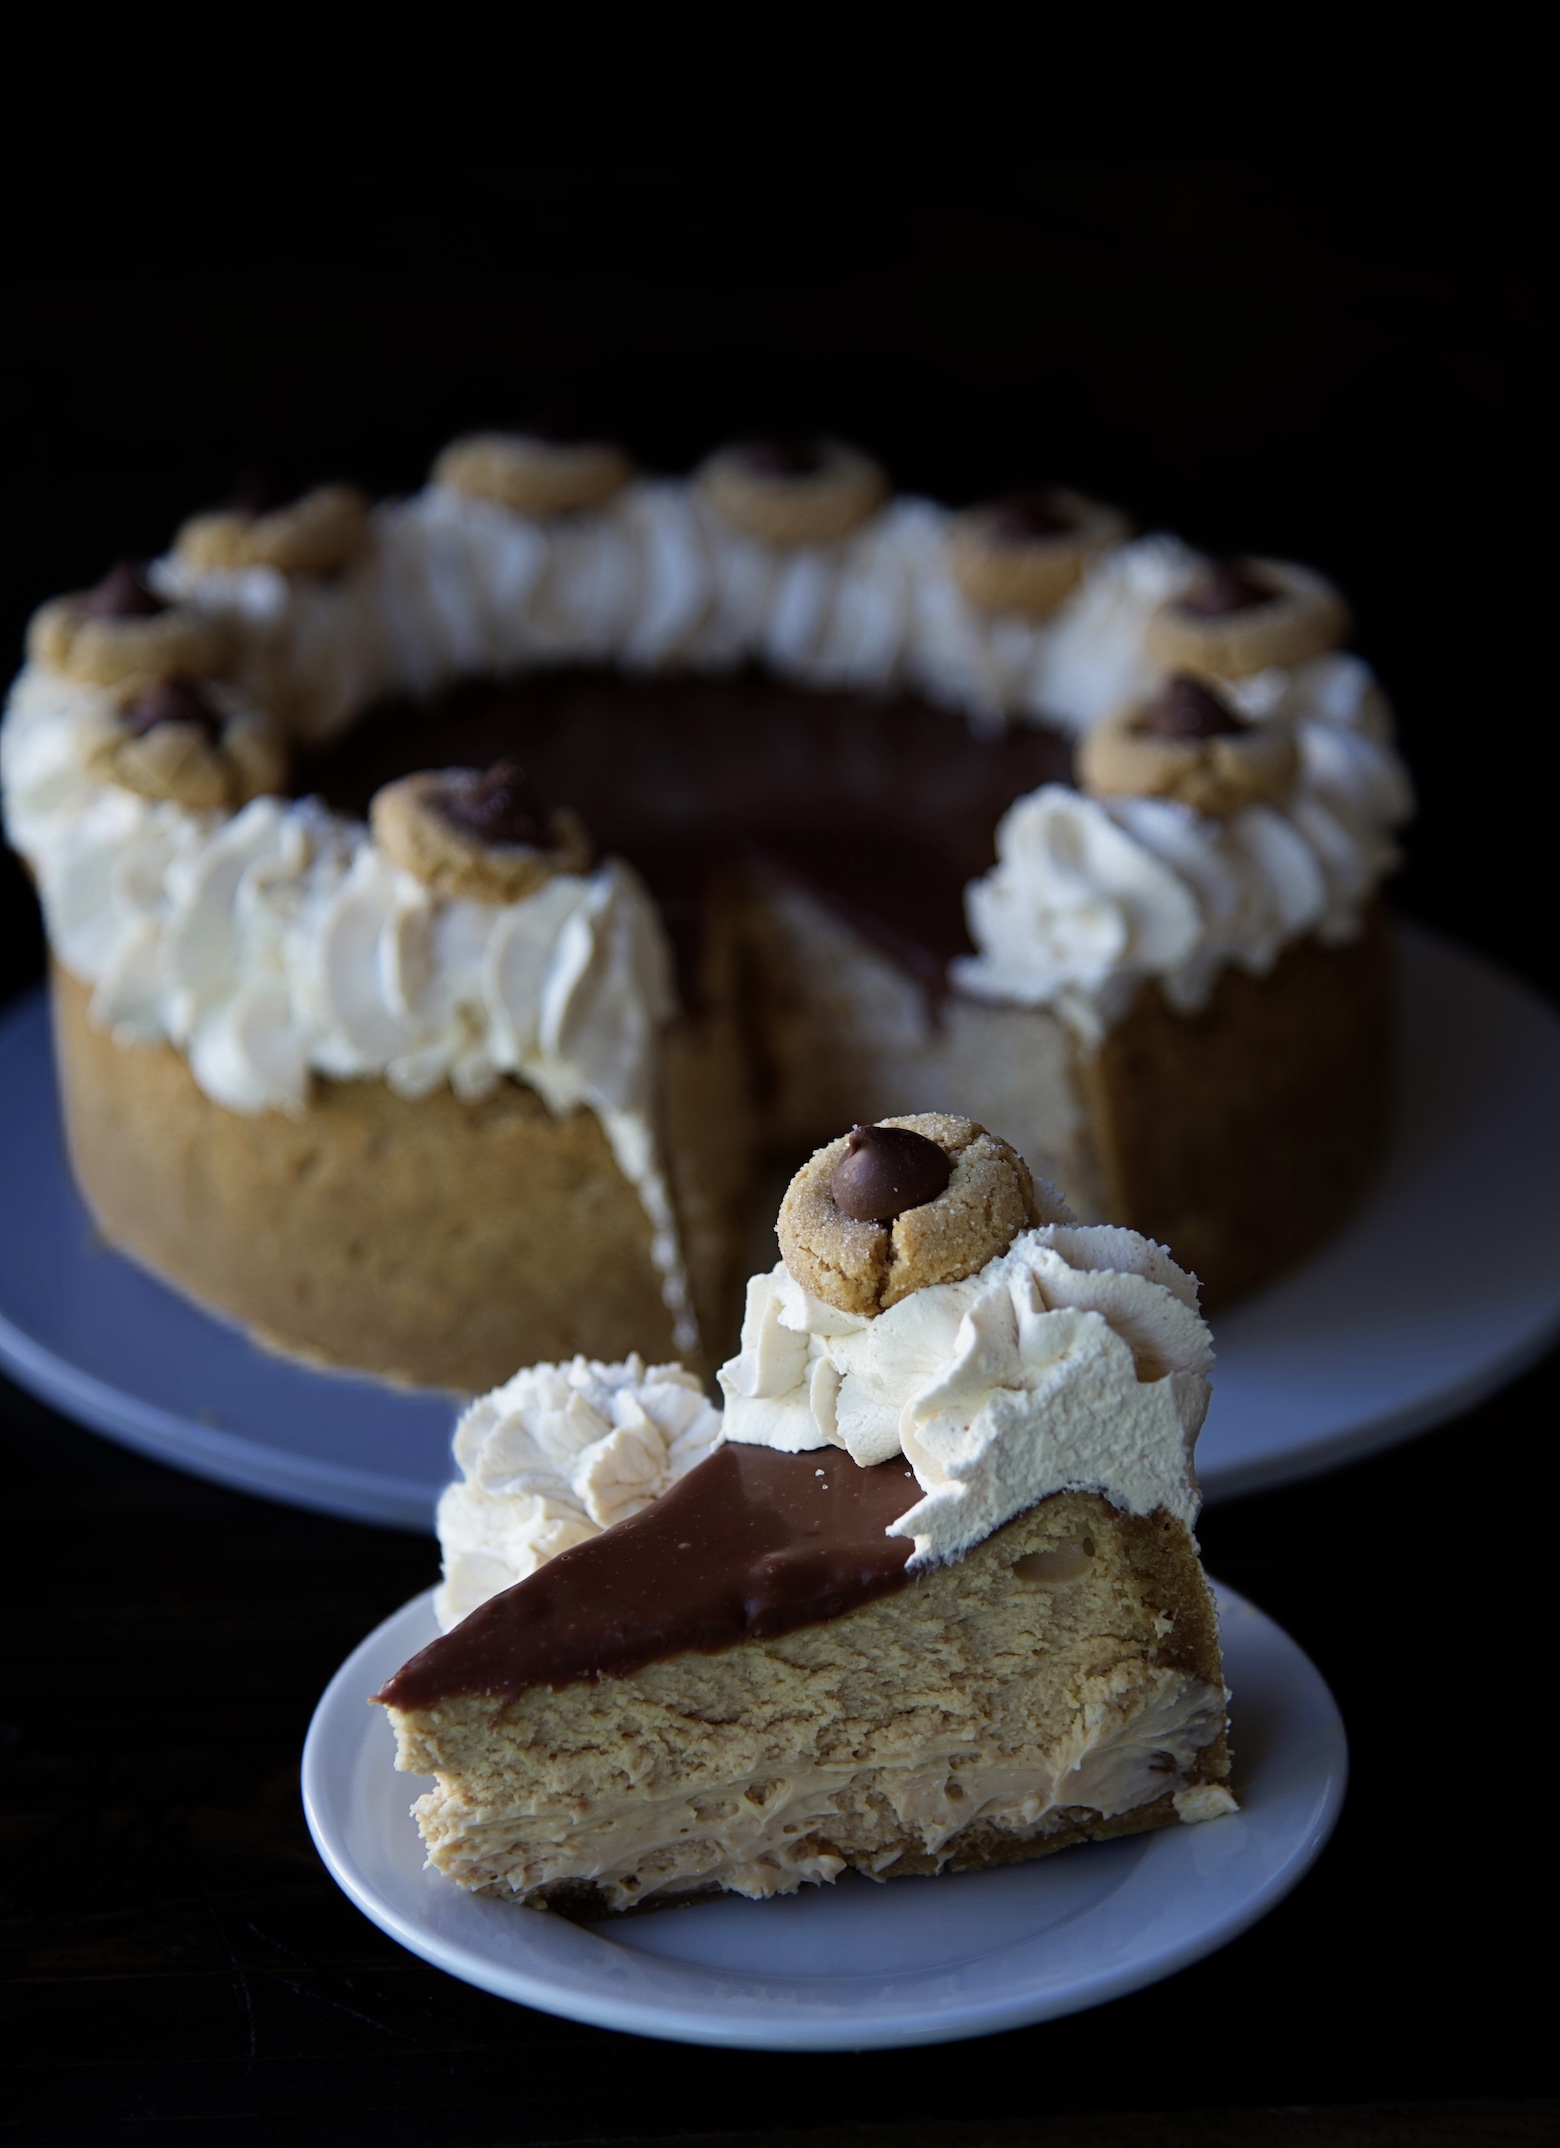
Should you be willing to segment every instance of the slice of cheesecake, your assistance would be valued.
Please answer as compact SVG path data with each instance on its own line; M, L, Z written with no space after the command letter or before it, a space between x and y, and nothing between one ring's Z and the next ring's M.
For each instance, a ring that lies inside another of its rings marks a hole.
M742 1352L724 1369L725 1441L639 1511L551 1558L412 1659L377 1695L396 1724L401 1768L437 1779L414 1808L434 1865L467 1887L583 1911L619 1910L726 1889L761 1898L855 1868L877 1878L1026 1860L1078 1841L1215 1816L1232 1808L1217 1624L1190 1530L1197 1503L1190 1454L1206 1403L1210 1351L1191 1282L1160 1249L1124 1230L1078 1227L1008 1146L964 1119L925 1115L855 1132L818 1153L793 1182L780 1215L781 1264L750 1284Z

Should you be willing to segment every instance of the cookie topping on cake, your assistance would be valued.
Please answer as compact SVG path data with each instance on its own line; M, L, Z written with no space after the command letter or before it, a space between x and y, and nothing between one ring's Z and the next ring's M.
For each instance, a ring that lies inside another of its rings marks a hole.
M829 1185L834 1202L847 1216L860 1221L888 1221L936 1199L946 1189L952 1172L952 1160L943 1148L908 1126L857 1126L847 1138L845 1153L834 1169Z
M232 628L225 622L166 602L147 584L142 563L126 560L117 563L94 589L48 601L34 613L27 631L28 656L57 674L89 687L119 687L132 680L150 682L174 673L204 676L221 671L232 649Z
M501 759L463 785L451 783L440 800L443 813L456 826L476 834L489 843L543 847L549 843L554 811L541 797L522 765L513 759Z
M1272 602L1275 595L1273 587L1255 574L1244 562L1221 560L1212 563L1179 601L1179 609L1199 618L1212 619L1227 617Z
M632 462L618 446L602 441L557 439L542 430L467 435L451 443L438 457L432 473L435 482L471 498L490 501L531 518L544 519L601 506L628 484L634 474Z
M870 1318L919 1288L973 1274L1039 1215L1036 1188L1027 1167L1013 1149L972 1120L929 1112L858 1129L817 1152L791 1182L780 1210L776 1231L788 1269L816 1297L843 1312Z
M133 681L122 691L114 723L97 748L98 765L111 782L151 800L176 804L194 811L234 811L257 797L280 790L286 779L286 749L274 720L217 683L175 674L145 685Z
M1251 727L1222 695L1190 674L1176 674L1139 714L1137 728L1149 736L1174 740L1200 740L1238 735Z
M510 903L534 893L557 873L585 871L592 851L584 826L573 812L544 803L517 762L503 759L485 771L461 769L422 772L385 786L373 798L370 818L375 839L392 862L441 894L482 902Z
M1275 666L1293 667L1336 647L1348 629L1348 612L1340 593L1325 577L1297 564L1263 558L1206 563L1149 622L1144 645L1148 659L1167 672L1186 670L1206 678L1238 680Z
M706 497L727 522L750 535L780 547L830 543L844 538L869 519L889 493L888 478L879 465L857 450L836 441L781 439L743 441L715 453L701 468L697 479Z
M100 582L80 600L82 613L87 617L105 619L152 618L170 608L143 580L143 563L124 559L114 565Z
M250 478L226 509L193 517L180 529L173 552L178 566L200 573L233 571L264 566L284 574L333 575L341 572L362 552L368 536L370 503L367 495L354 485L334 484L317 487L290 501L273 505L264 482Z
M979 611L991 615L1009 614L1034 620L1047 619L1072 592L1095 556L1127 536L1127 521L1116 510L1060 488L1020 490L967 511L955 520L949 533L950 562L955 580L966 599Z
M172 677L161 680L126 704L120 711L120 723L134 737L141 737L158 725L176 724L201 733L211 741L220 736L224 720L198 682L183 677Z
M1250 806L1282 799L1295 779L1300 758L1291 727L1281 721L1249 722L1209 681L1184 673L1175 675L1149 700L1120 710L1083 737L1076 756L1077 777L1083 788L1095 797L1168 798L1211 817L1226 818Z

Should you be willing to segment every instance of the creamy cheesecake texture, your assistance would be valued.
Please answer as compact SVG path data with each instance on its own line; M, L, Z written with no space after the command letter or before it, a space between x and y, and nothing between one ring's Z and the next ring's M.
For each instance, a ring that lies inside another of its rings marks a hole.
M614 1910L720 1888L762 1897L856 1868L878 1877L1034 1857L1086 1837L1214 1816L1231 1808L1216 1625L1189 1528L1198 1506L1191 1454L1207 1399L1211 1352L1192 1283L1164 1251L1126 1232L1026 1219L1060 1207L1008 1148L968 1122L928 1116L840 1139L798 1176L782 1212L781 1238L837 1298L852 1291L849 1259L891 1232L907 1270L953 1272L868 1315L842 1311L779 1269L751 1284L743 1352L721 1372L729 1407L712 1452L600 1535L532 1534L529 1577L492 1595L398 1672L378 1696L397 1727L400 1767L437 1777L415 1808L434 1865L468 1886L566 1906ZM597 1366L524 1374L462 1425L466 1478L441 1511L447 1584L478 1585L461 1532L478 1450L535 1395L547 1398L554 1453L585 1468L613 1453L608 1398L637 1429L658 1374ZM660 1433L630 1499L712 1432L703 1417L669 1441ZM1014 1213L973 1275L957 1276L960 1243L982 1256L1005 1184ZM536 1489L539 1417L508 1450ZM566 1416L594 1382L591 1418L571 1430ZM625 1497L615 1467L601 1477L610 1500Z
M431 1668L415 1661L386 1690L404 1769L437 1779L414 1807L434 1867L469 1888L562 1908L612 1910L721 1890L763 1898L856 1869L879 1879L1041 1856L1075 1842L1230 1811L1225 1704L1213 1613L1184 1524L1122 1516L1097 1494L1061 1494L1031 1510L958 1563L872 1597L860 1584L883 1579L884 1543L906 1554L904 1538L863 1541L854 1606L771 1637L749 1631L727 1647L679 1649L623 1674L422 1697ZM800 1479L814 1467L805 1456L763 1456ZM547 1567L512 1594L539 1591ZM754 1600L761 1623L773 1584ZM584 1562L597 1544L560 1557Z

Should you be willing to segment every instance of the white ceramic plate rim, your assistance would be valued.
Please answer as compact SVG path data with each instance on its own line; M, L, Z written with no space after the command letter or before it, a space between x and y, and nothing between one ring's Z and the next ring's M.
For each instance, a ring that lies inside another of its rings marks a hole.
M1101 1926L1095 1964L1058 1980L1044 1960L1051 1931L993 1948L987 1958L1003 1965L1003 1990L970 2001L949 1992L945 1964L841 1978L817 1967L774 1977L641 1953L614 1940L612 1925L590 1927L493 1901L475 1902L437 1875L419 1874L422 1902L399 1899L366 1868L377 1851L358 1789L366 1769L391 1769L389 1726L364 1697L435 1632L430 1592L411 1601L360 1644L330 1682L314 1714L302 1759L302 1790L309 1828L328 1871L358 1908L392 1939L437 1968L497 1996L592 2025L682 2042L749 2048L817 2050L901 2047L984 2035L1092 2007L1170 1975L1240 1935L1295 1886L1320 1854L1336 1821L1347 1782L1347 1746L1337 1708L1320 1675L1289 1636L1233 1591L1220 1590L1228 1675L1238 1682L1233 1721L1241 1815L1067 1852L1053 1862L1135 1852L1135 1862L1101 1906L1074 1917L1068 1945L1090 1944L1088 1919ZM1219 1849L1219 1830L1245 1830L1221 1885L1192 1871L1201 1848ZM861 1915L901 1888L978 1888L999 1874L902 1881L860 1895ZM1265 1692L1277 1711L1254 1758L1241 1766L1241 1720L1254 1714ZM766 1915L779 1905L719 1904L664 1916ZM1003 1869L1008 1886L1042 1885L1053 1860ZM452 1934L428 1910L429 1901L467 1928ZM409 1812L404 1825L403 1852L416 1845ZM1190 1913L1163 1924L1182 1895ZM1227 1878L1243 1857L1250 1868L1235 1885ZM824 1906L824 1890L803 1889L810 1905ZM400 1777L408 1802L416 1778ZM516 1939L530 1960L515 1960Z

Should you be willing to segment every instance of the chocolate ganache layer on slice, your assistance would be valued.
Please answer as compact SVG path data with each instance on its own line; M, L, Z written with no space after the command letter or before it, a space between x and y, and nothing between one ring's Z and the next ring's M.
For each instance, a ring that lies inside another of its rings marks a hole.
M509 1698L532 1686L562 1687L605 1676L626 1676L651 1662L687 1651L711 1653L822 1622L906 1585L913 1540L884 1534L922 1495L903 1457L863 1469L837 1449L786 1454L758 1446L723 1445L642 1512L552 1559L536 1573L484 1604L403 1666L374 1698L395 1708L426 1708L464 1693Z
M337 808L364 814L379 786L422 768L520 761L538 792L581 815L599 854L624 856L644 876L667 919L686 990L697 973L698 923L711 876L736 862L782 874L824 901L935 992L951 957L970 951L963 888L993 864L995 825L1015 798L1071 775L1071 742L1048 730L1021 725L993 738L976 737L965 718L915 699L807 691L761 675L638 679L603 671L567 670L517 679L468 683L430 700L389 700L370 710L334 745L300 762L295 789L320 793Z

